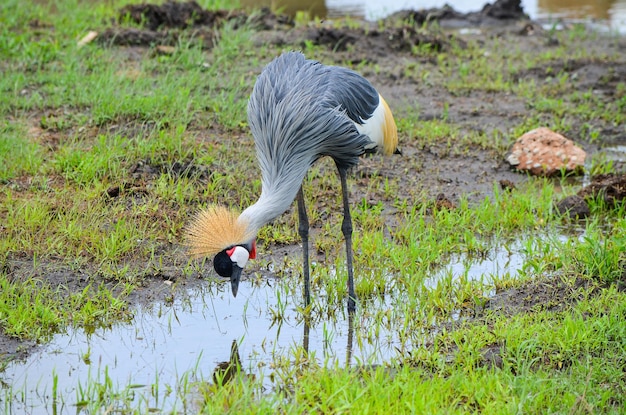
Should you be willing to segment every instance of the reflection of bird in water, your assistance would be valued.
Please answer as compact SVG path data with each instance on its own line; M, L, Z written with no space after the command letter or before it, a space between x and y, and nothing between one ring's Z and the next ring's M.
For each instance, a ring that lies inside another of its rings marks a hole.
M214 384L219 385L224 385L232 380L236 374L241 372L241 361L238 349L238 345L236 340L233 340L231 347L231 351L229 361L222 362L217 365L213 372L213 378Z
M337 166L342 188L344 217L342 227L346 244L348 283L348 310L354 310L356 298L353 279L352 228L346 179L348 170L357 164L361 155L378 150L387 155L397 151L397 130L393 116L385 101L367 80L349 69L323 65L315 61L307 60L301 53L284 53L270 63L259 76L248 103L248 120L255 142L262 175L262 191L259 200L239 215L223 207L211 207L201 212L188 227L190 253L195 256L214 255L214 267L219 275L230 278L233 295L236 295L242 271L248 259L256 257L256 236L260 228L287 210L297 196L299 219L299 233L303 241L304 296L306 304L310 303L308 248L308 235L309 225L301 186L307 171L321 157L330 156Z

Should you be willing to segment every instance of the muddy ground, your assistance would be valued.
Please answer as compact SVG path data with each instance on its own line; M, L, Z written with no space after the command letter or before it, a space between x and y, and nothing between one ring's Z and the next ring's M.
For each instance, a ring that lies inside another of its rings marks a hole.
M419 120L446 119L460 127L463 134L481 130L489 134L496 130L511 143L510 131L526 117L527 101L510 93L495 91L473 91L453 95L445 86L446 79L433 77L426 82L407 75L404 68L415 65L435 68L438 63L432 54L414 55L411 50L426 44L437 51L462 46L470 41L477 41L493 54L500 48L515 47L530 53L541 53L555 48L559 41L538 23L531 21L510 1L464 15L447 8L420 12L409 11L389 17L400 23L380 26L363 22L361 26L338 28L323 23L297 28L291 18L274 14L267 10L252 14L244 12L208 12L194 3L166 3L162 6L148 5L131 5L120 11L118 20L111 28L100 31L95 41L102 47L118 48L132 59L155 53L170 53L166 46L175 46L179 35L192 33L209 53L216 41L216 30L227 22L233 25L252 24L258 31L255 41L287 49L299 49L308 43L327 46L324 60L341 64L367 62L378 66L381 70L363 72L377 87L400 118L406 115L403 111L419 111ZM513 171L504 160L505 150L441 142L419 147L411 137L400 136L402 154L382 164L376 157L364 159L355 174L352 198L357 201L374 197L365 193L367 180L373 175L399 178L408 198L429 200L433 207L454 206L463 195L476 202L493 192L494 183L509 188L526 181L526 176ZM582 41L580 46L604 50L608 56L620 55L618 60L556 59L548 65L526 68L513 76L543 83L550 82L551 74L562 71L570 75L571 87L582 92L591 90L610 100L617 84L626 81L626 39L602 38ZM509 312L528 312L540 307L551 309L551 305L576 300L575 291L561 286L562 282L552 281L497 294L490 304L494 309ZM184 253L179 246L163 245L164 265L156 272L146 271L145 285L129 296L130 303L162 300L172 296L171 281L182 287L202 283L202 277L180 280L179 264L184 260ZM572 128L568 136L585 149L590 156L602 151L603 146L626 143L625 128L597 119L592 126L601 132L601 139L592 144L586 141L584 123L571 119ZM59 264L42 264L35 273L36 277L70 290L83 288L90 283L97 270L70 271ZM0 334L0 355L24 357L37 346ZM135 183L122 183L109 189L108 197L141 197L142 185ZM155 179L163 166L154 166L148 161L135 167L139 183ZM32 275L31 260L14 256L9 266L13 276ZM299 252L298 246L276 246L270 253L277 256ZM624 195L624 177L610 181L613 191ZM424 31L422 24L437 21L441 29ZM615 160L615 171L624 171L623 160ZM129 27L127 21L144 22L143 28ZM477 29L464 34L458 31L461 26ZM415 24L402 23L399 19L411 17ZM316 224L312 224L314 239ZM582 183L581 177L572 179ZM122 128L137 128L131 125Z

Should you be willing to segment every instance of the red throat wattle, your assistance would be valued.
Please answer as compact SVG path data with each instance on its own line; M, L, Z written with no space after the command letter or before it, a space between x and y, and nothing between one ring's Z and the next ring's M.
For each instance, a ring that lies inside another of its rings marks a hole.
M251 246L252 246L249 257L251 259L255 259L256 257L256 240L253 240Z

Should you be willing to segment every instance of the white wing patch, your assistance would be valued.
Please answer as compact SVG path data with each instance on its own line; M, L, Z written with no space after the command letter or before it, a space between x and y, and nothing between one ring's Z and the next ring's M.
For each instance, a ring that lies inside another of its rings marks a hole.
M383 149L384 141L385 111L382 98L379 94L379 103L372 115L369 119L365 120L363 124L354 123L359 133L368 136L373 142L371 146L367 146L367 149L372 149L376 147Z

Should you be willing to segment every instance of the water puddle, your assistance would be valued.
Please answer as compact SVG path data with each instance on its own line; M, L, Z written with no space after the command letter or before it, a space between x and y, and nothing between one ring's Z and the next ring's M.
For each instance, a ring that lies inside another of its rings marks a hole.
M336 366L381 364L397 357L400 350L410 350L416 343L407 344L401 335L406 316L398 302L402 302L402 294L395 293L368 301L367 306L357 312L352 323L346 311L338 311L333 319L317 318L315 323L307 325L297 308L301 303L300 291L294 292L279 282L269 280L257 286L245 280L236 299L232 297L226 284L189 292L171 304L156 304L150 307L137 307L133 324L122 324L88 335L81 331L73 331L55 336L51 342L23 362L12 362L0 376L0 382L11 386L0 394L6 414L55 414L70 411L81 413L80 403L89 401L95 392L85 385L94 384L114 390L132 391L130 401L146 410L181 410L183 393L175 392L184 383L199 381L213 383L213 372L220 363L230 359L233 343L237 345L243 372L267 379L268 388L272 387L269 376L277 361L291 361L306 348L312 361L328 367ZM472 259L464 255L457 255L424 282L426 289L434 288L444 279L455 280L461 278L484 282L487 296L493 294L492 278L508 274L514 277L524 262L524 244L516 242L494 248L480 258ZM375 315L381 311L390 321L381 325Z
M243 284L236 299L229 292L210 290L188 292L188 297L169 305L158 304L150 308L138 307L132 324L122 324L88 335L81 331L73 331L55 336L51 342L24 362L12 363L0 376L1 381L11 386L11 397L4 395L2 401L13 400L5 413L52 414L62 408L77 410L76 404L91 398L84 389L89 382L104 384L111 382L115 391L131 387L138 398L146 400L146 408L181 409L176 396L167 396L168 387L173 388L185 377L191 376L187 380L213 382L213 372L217 365L229 360L233 341L237 344L243 372L257 375L270 366L276 358L290 358L297 348L307 347L312 358L319 362L343 366L352 362L382 363L394 354L391 347L382 347L378 341L362 342L352 347L347 347L352 341L351 325L346 314L340 312L335 321L325 321L307 327L295 306L300 303L300 298L286 299L278 288L267 285L259 287L247 282ZM283 308L281 322L271 322L278 309ZM380 333L380 338L396 337L390 333ZM155 393L154 384L160 384L161 392ZM53 399L55 388L57 399Z
M606 155L609 160L620 162L626 162L626 145L620 145L606 146L602 150Z
M434 288L442 281L464 278L468 281L480 281L491 287L494 278L505 276L515 276L517 272L521 269L524 263L524 258L521 254L524 250L523 242L515 241L510 244L498 246L483 255L475 255L471 257L466 255L453 255L448 265L440 269L431 277L425 280L425 285L430 288ZM489 297L495 293L492 289L484 294Z

